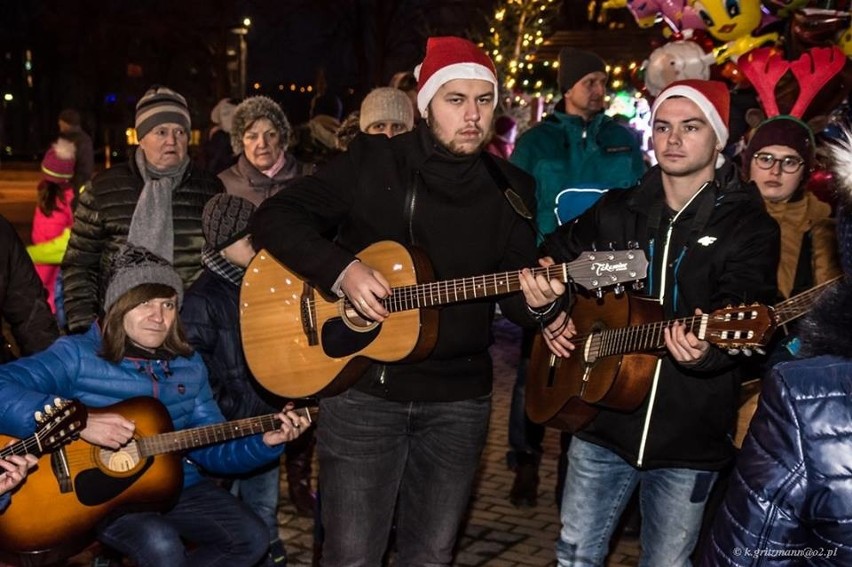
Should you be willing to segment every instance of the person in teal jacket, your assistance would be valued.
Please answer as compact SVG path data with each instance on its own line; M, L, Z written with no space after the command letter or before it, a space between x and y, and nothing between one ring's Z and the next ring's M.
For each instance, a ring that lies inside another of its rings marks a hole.
M188 345L177 315L183 292L181 279L169 263L145 249L128 244L113 257L104 303L105 318L90 327L87 334L63 336L44 352L0 366L0 433L23 438L36 429L33 413L55 398L77 399L90 408L103 408L140 395L156 398L165 406L176 430L216 424L225 421L213 397L203 360ZM282 455L283 443L294 439L310 425L307 419L287 410L276 415L281 424L278 429L192 450L183 458L183 486L174 506L163 512L129 512L110 515L97 525L97 539L131 558L136 565L193 565L252 566L265 555L268 544L267 531L261 519L232 495L202 476L202 470L220 475L245 473L267 464ZM108 411L90 414L80 437L91 444L116 451L133 441L137 426L131 417ZM86 489L79 475L74 479L77 493L85 498ZM191 552L184 547L184 540L192 542ZM89 496L98 491L93 484ZM113 477L104 476L102 484Z
M555 112L524 133L518 140L510 161L535 177L537 185L536 195L538 206L536 218L541 237L554 231L556 227L578 217L609 189L626 189L635 184L646 169L639 143L634 133L603 113L608 76L606 64L597 54L565 47L559 54L559 86L563 96L563 105L558 104Z
M573 220L594 204L607 190L628 188L635 185L646 169L637 138L630 130L603 113L608 75L606 63L596 54L567 47L559 53L558 84L564 97L554 113L526 132L518 139L510 161L533 176L536 181L536 220L539 242L561 225ZM522 350L510 413L507 464L517 473L509 499L516 506L535 506L537 502L538 470L544 428L524 418L524 387L533 336L529 331L524 334ZM561 494L560 482L557 488L557 502Z

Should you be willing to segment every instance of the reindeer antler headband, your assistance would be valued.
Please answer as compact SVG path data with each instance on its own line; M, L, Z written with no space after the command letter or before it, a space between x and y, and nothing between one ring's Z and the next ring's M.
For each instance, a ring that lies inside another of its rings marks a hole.
M779 83L789 70L799 86L799 94L790 109L785 113L801 119L814 99L827 84L843 70L847 60L842 50L836 46L811 48L794 61L785 60L779 48L761 48L753 50L739 60L738 65L741 71L749 80L755 88L768 118L782 114L777 98L776 89Z

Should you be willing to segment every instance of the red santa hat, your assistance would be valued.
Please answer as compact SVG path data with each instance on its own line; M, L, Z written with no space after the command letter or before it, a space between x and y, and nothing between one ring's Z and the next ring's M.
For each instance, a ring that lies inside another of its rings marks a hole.
M651 111L651 124L653 125L657 111L665 100L675 97L684 97L696 104L702 111L716 135L721 147L724 148L729 138L730 94L727 85L721 81L690 79L674 82L665 88L654 101ZM725 161L720 153L717 162L717 169Z
M492 60L472 42L458 37L432 37L427 40L426 55L422 63L415 68L414 73L418 81L417 105L420 112L424 117L428 104L443 84L456 79L477 79L491 82L494 87L494 100L496 105L498 84L496 69Z

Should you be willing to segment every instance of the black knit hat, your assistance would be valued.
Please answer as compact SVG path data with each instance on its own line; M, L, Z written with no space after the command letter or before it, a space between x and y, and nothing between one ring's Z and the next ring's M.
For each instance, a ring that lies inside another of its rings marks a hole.
M588 74L594 72L601 72L606 73L606 64L604 60L596 54L591 52L568 47L563 47L559 54L558 83L561 93L564 93L571 89L578 81Z
M186 100L182 95L166 87L154 85L141 97L136 106L135 128L137 133L137 139L141 139L155 127L167 123L175 123L184 127L189 134L191 123L190 116Z
M160 284L170 287L175 290L179 307L182 301L183 293L183 285L182 280L169 262L144 248L130 244L126 244L120 248L118 252L111 257L109 267L109 280L104 299L104 312L108 312L111 306L123 295L137 286L145 284Z
M205 205L202 216L202 230L208 246L215 251L220 251L248 234L249 222L256 208L253 203L243 198L225 193L220 193L211 198Z
M263 96L254 96L246 99L237 106L233 114L232 123L230 134L231 145L235 155L243 152L244 148L242 139L245 133L257 119L266 118L278 130L283 149L287 149L291 134L291 126L285 114L279 105L273 99Z

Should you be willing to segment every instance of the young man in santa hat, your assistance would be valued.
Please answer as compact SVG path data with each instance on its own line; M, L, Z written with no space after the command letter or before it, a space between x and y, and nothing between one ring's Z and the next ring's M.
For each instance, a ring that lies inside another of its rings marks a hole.
M366 318L380 322L391 315L381 301L391 293L385 274L355 257L358 251L380 240L394 240L421 248L429 257L437 280L462 278L535 266L537 255L533 224L523 216L535 210L534 181L519 169L482 151L491 133L498 84L494 64L474 43L455 37L429 38L425 58L418 68L418 108L423 118L414 130L394 137L358 136L345 154L260 205L251 229L256 247L264 248L325 292L345 296ZM491 404L492 370L488 349L494 302L478 300L441 307L436 345L423 361L387 364L372 362L353 387L334 397L321 399L318 438L325 566L380 565L393 522L395 526L398 565L448 565L486 437ZM521 277L526 293L501 296L499 304L504 315L525 326L547 323L556 313L555 293L544 279L534 280L526 270ZM336 227L334 243L321 236Z
M557 260L567 259L592 245L623 247L636 242L646 253L650 263L645 292L660 304L665 321L727 306L774 300L779 249L779 228L766 212L756 187L741 182L734 166L720 154L728 139L729 94L723 82L690 80L672 84L659 95L652 109L653 142L658 163L633 189L609 192L574 224L561 226L544 244ZM562 530L556 552L560 566L602 565L620 514L638 483L640 492L642 565L687 565L698 537L705 503L719 472L733 457L732 437L739 386L738 359L675 323L664 331L666 350L656 363L649 392L634 411L619 412L602 409L596 418L573 438L568 453L568 467L562 506ZM566 331L555 336L547 329L543 334L554 352L561 356L582 356L569 342L573 325L566 325Z

